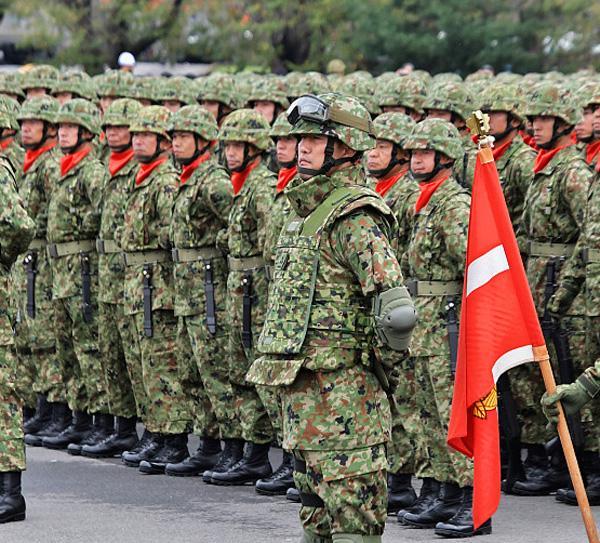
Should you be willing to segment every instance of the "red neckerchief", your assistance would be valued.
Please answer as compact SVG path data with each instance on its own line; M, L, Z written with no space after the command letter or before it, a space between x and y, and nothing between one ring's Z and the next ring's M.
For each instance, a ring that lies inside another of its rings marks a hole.
M233 186L234 196L238 194L241 190L248 176L253 169L257 167L260 161L256 160L251 163L243 170L239 172L232 172L231 177L231 182Z
M159 158L149 163L141 163L135 180L136 186L141 184L152 172L155 169L166 161L168 157L164 156Z
M375 191L383 198L395 184L406 174L408 170L408 166L404 166L396 173L383 178L379 179L375 187Z
M600 160L598 160L595 168L596 172L600 172Z
M26 173L40 156L46 152L54 148L57 142L51 142L37 149L33 150L26 150L23 166L23 172Z
M91 146L87 145L84 148L77 152L64 155L60 160L61 176L64 176L70 171L86 157L92 150Z
M294 178L297 173L297 166L295 165L288 168L281 168L278 173L278 180L276 188L277 194L283 191L291 180Z
M181 184L185 184L187 181L198 167L200 165L211 157L209 152L205 152L188 165L184 166L180 175L180 180Z
M544 169L556 154L557 154L564 149L573 145L573 141L568 141L570 142L562 146L547 150L543 149L540 149L534 163L534 173L537 173Z
M535 142L533 136L529 134L524 130L520 130L519 133L524 142L532 148L537 151L539 150L536 143Z
M105 141L106 137L106 136L104 132L105 131L101 131L99 137L99 141L103 143Z
M114 177L133 157L133 149L130 148L123 151L117 152L111 152L110 154L108 167L111 177Z
M499 145L492 148L492 152L494 160L497 161L503 156L513 142L513 139L510 139L504 143Z
M577 144L577 136L575 131L573 130L570 135L570 137L571 141L575 144Z
M418 213L421 209L425 207L437 189L451 176L452 172L450 171L439 172L436 176L438 178L433 181L419 183L419 187L420 193L417 201L415 205L415 212Z
M600 139L586 145L586 162L591 165L596 157L600 151Z
M13 137L10 137L3 140L0 140L0 150L5 150L12 142L13 144L14 139Z

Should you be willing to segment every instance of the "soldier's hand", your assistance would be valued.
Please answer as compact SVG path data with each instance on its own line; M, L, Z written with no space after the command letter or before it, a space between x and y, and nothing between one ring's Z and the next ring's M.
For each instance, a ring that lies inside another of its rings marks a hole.
M548 302L547 308L550 315L556 318L562 318L566 313L572 304L573 301L577 294L577 291L569 286L562 286L552 295L552 296Z
M560 402L566 415L572 415L581 409L591 398L582 384L578 380L573 383L566 385L561 385L557 386L555 394L551 394L546 393L542 396L541 403L544 414L552 426L558 425L559 412L557 403Z

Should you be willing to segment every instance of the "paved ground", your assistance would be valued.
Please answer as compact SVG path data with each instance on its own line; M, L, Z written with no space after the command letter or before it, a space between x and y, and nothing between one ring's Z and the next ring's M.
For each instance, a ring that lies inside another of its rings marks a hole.
M24 486L28 507L28 521L0 526L0 543L179 543L298 543L300 536L296 505L285 500L260 497L249 487L221 488L203 484L199 479L141 475L134 469L123 466L117 459L108 461L71 457L65 453L35 448L28 448L29 469L24 476ZM586 538L577 508L556 504L553 498L529 498L503 497L500 510L495 518L493 535L475 539L487 543L584 543ZM401 527L390 517L383 542L442 541L429 531L411 530ZM277 462L281 455L275 451L272 461ZM600 507L595 507L594 514L600 519Z

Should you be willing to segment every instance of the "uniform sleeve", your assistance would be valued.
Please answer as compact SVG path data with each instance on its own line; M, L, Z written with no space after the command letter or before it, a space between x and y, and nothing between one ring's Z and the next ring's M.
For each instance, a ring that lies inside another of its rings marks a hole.
M108 172L99 161L96 161L95 166L85 178L87 195L94 209L99 216L101 212L104 189L108 181Z
M219 168L213 171L205 189L205 199L215 216L222 225L226 228L233 201L233 189L229 177L224 170Z
M445 255L456 269L463 270L466 261L466 257L469 217L470 204L468 195L464 194L457 197L455 203L451 207L440 210L439 224L442 224L441 233L443 235L446 250Z
M156 214L155 218L156 222L156 232L159 246L164 249L170 250L172 245L170 241L170 228L173 210L173 207L177 192L177 180L175 176L165 175L160 180L160 187L157 192L156 199Z
M257 245L268 264L272 264L272 248L270 244L272 239L271 228L274 228L273 221L273 206L276 192L270 176L265 175L261 180L254 194L254 199L257 227Z

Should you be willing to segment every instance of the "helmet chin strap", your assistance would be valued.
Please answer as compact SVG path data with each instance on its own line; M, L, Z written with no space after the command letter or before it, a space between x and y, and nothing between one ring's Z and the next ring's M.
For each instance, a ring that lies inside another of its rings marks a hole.
M511 113L507 113L507 125L504 131L497 133L490 134L492 135L497 143L503 140L514 130L518 130L518 127L511 126L512 119L514 118Z
M578 140L579 142L588 144L592 142L597 138L594 137L594 133L593 132L590 136L583 138L578 138Z
M194 133L195 149L194 153L190 157L183 159L175 159L184 166L188 165L195 161L198 157L204 154L210 147L210 141L204 147L199 147L199 136Z
M158 158L163 151L160 147L160 142L162 141L163 137L157 134L156 141L156 145L154 153L150 156L138 158L138 161L143 164L148 164L152 162Z
M249 144L246 142L244 142L244 150L243 159L240 165L234 168L229 168L231 172L240 172L246 169L249 163L262 154L260 151L252 155L249 154Z
M74 145L66 147L61 146L61 151L65 154L71 154L75 152L82 144L89 143L93 138L83 138L83 127L78 125L77 140Z
M556 141L563 136L568 135L572 131L572 127L566 126L568 127L562 130L557 130L557 126L556 117L553 117L553 130L551 139L547 142L543 144L538 144L538 147L542 149L547 150L554 148Z
M351 163L355 161L357 157L357 153L356 153L350 157L345 157L337 159L333 158L335 138L331 136L327 136L327 144L325 149L323 165L319 169L305 168L298 166L298 173L310 176L325 175L334 167L346 163Z
M131 148L132 144L132 138L130 134L128 143L123 145L117 146L110 146L109 144L109 148L111 152L118 153L123 152Z
M441 170L445 169L452 168L454 162L450 162L445 164L441 164L440 159L440 153L436 151L435 158L434 167L431 172L420 174L415 173L411 167L411 173L416 180L425 182L429 181L438 174Z
M398 153L400 149L396 143L393 143L393 147L391 152L391 156L387 166L382 169L370 169L369 172L373 177L378 178L382 178L388 175L391 170L397 165L407 164L408 160L398 158Z
M34 144L23 144L23 147L28 150L36 150L42 147L48 138L48 130L49 124L47 121L43 121L43 128L42 135L40 141Z

